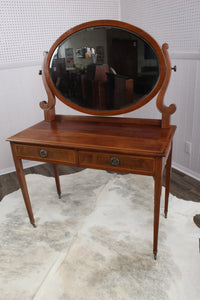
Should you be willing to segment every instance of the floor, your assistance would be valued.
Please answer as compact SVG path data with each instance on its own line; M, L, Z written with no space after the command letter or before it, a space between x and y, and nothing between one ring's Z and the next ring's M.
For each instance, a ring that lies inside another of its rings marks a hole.
M177 197L182 199L195 201L196 202L200 202L200 182L172 168L171 181L170 192ZM0 176L0 201L6 195L20 188L19 187L18 180L15 172L14 172L3 175ZM51 164L41 164L34 167L28 168L24 170L25 174L35 173L40 174L47 176L53 176L53 170ZM60 175L69 174L81 171L82 169L77 167L63 166L59 165L58 170Z
M192 221L194 211L199 212L199 203L184 200L170 201L169 219L166 221L161 210L158 261L154 261L152 253L152 201L149 201L152 196L152 179L136 176L133 181L132 175L116 176L105 172L95 176L95 170L85 170L75 174L76 179L67 174L71 181L70 186L66 180L62 180L63 197L60 202L57 196L53 177L44 178L42 190L42 195L48 195L49 205L41 196L32 198L35 209L39 207L35 216L37 221L37 230L29 224L23 201L17 201L21 198L20 191L16 194L16 198L8 197L8 205L0 205L0 242L0 288L2 300L21 299L49 300L56 299L110 299L119 300L138 299L147 300L151 299L190 300L199 299L200 291L199 279L200 275L198 245L200 231ZM26 171L45 173L51 175L51 168L46 165ZM37 191L37 175L28 182L34 181L32 192L41 195L41 191ZM79 169L61 167L60 172L75 172ZM10 185L10 179L15 177L10 176L4 185ZM47 181L51 178L52 189ZM13 210L9 204L14 200ZM81 186L77 189L77 179ZM91 194L91 188L96 192ZM132 191L134 197L129 197ZM141 191L145 185L145 191Z

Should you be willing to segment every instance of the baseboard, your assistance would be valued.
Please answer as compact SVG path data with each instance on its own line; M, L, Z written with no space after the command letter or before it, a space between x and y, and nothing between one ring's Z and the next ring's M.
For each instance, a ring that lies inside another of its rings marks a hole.
M174 162L172 162L172 168L173 168L193 178L198 181L200 181L200 174L197 173L192 171L192 170L189 169L178 164Z

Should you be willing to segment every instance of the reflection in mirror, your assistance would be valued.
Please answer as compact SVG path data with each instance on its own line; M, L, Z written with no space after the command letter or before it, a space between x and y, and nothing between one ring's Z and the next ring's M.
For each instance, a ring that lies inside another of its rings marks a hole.
M143 39L137 35L127 30L121 28L108 26L97 26L78 31L67 38L57 47L52 56L50 64L50 76L54 86L58 92L67 100L80 107L95 110L117 110L132 106L139 102L153 90L159 78L159 62L156 54L152 47Z

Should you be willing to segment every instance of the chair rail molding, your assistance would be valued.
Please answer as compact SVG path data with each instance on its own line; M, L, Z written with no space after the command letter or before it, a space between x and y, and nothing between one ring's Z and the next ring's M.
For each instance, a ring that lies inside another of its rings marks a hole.
M189 60L200 60L200 48L198 52L197 50L191 51L181 51L175 50L170 52L170 58L172 59Z

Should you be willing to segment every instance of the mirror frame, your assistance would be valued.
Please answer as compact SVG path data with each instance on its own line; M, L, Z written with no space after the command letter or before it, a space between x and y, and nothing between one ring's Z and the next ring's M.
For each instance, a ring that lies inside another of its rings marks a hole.
M167 67L165 57L161 48L154 38L151 37L148 33L141 29L137 27L127 23L121 21L111 20L97 20L84 23L76 26L70 29L60 36L55 42L50 49L46 58L46 62L43 69L44 74L46 82L52 93L54 95L66 105L80 112L92 115L106 116L113 115L117 115L127 113L135 110L145 105L157 95L161 88L165 79L166 75ZM154 50L157 56L159 65L159 69L160 73L156 84L150 93L141 98L141 100L137 103L121 109L111 110L95 110L82 107L75 104L60 94L53 84L50 74L49 70L51 60L54 53L59 44L63 42L67 38L79 31L85 29L92 27L97 27L100 26L112 26L120 29L127 30L132 33L137 35L149 44Z

